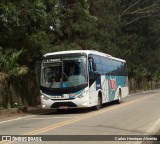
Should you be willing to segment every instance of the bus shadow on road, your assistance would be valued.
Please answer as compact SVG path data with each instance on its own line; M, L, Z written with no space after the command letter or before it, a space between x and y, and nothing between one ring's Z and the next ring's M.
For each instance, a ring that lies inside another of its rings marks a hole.
M43 109L31 110L26 113L37 115L56 115L71 114L78 114L89 113L95 111L93 107L89 108L78 108L62 109ZM101 108L102 109L103 109L114 106L115 105L119 105L114 102L109 102L104 104L103 104ZM124 103L124 101L121 102Z

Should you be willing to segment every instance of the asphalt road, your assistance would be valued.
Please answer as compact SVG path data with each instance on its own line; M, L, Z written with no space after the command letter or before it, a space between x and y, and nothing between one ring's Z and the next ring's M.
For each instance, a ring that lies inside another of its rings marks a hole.
M134 141L106 141L109 139L109 135L147 135L156 134L160 129L160 90L155 90L151 91L137 94L132 94L125 98L121 104L116 104L110 103L103 106L103 108L97 111L89 110L88 111L84 110L70 110L60 114L54 111L46 114L35 115L31 115L26 117L20 117L16 119L5 121L0 122L0 135L46 135L53 135L48 138L57 138L57 141L41 142L42 143L55 143L64 144L68 143L71 144L75 144L79 143L82 144L86 143L89 144L96 143L94 144L103 143L131 143L135 144L141 143L141 141L138 142ZM62 135L76 135L69 138L77 138L83 141L61 141L60 139L66 138ZM84 141L85 135L92 135L88 141ZM101 135L104 139L104 141L96 141L96 138L101 138ZM1 143L13 143L11 142L0 142ZM13 142L16 143L23 143L21 142ZM93 141L90 140L93 139Z

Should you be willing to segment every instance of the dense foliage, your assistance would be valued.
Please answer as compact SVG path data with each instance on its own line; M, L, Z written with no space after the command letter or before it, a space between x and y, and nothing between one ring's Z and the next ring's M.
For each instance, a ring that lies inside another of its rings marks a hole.
M0 5L0 47L6 50L9 50L14 52L23 49L27 51L20 61L21 65L27 65L32 70L34 69L35 61L41 58L44 53L63 50L78 49L92 49L111 54L111 55L125 59L128 63L129 75L131 77L146 77L149 79L159 80L160 76L160 4L159 0L92 0L6 0L1 0Z

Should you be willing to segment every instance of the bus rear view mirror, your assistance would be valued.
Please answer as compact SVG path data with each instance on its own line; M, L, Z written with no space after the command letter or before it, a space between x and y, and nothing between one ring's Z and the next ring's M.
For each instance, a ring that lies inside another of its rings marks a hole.
M95 63L93 58L91 56L89 59L90 71L96 71L97 70L96 65L96 63Z
M93 71L96 71L97 70L96 65L97 64L93 62Z

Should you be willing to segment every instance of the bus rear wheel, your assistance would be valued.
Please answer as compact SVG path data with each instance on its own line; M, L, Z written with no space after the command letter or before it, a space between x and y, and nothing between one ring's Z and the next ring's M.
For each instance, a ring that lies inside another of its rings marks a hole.
M121 100L122 94L121 89L119 89L118 99L115 101L117 103L115 104L119 104L123 101Z

